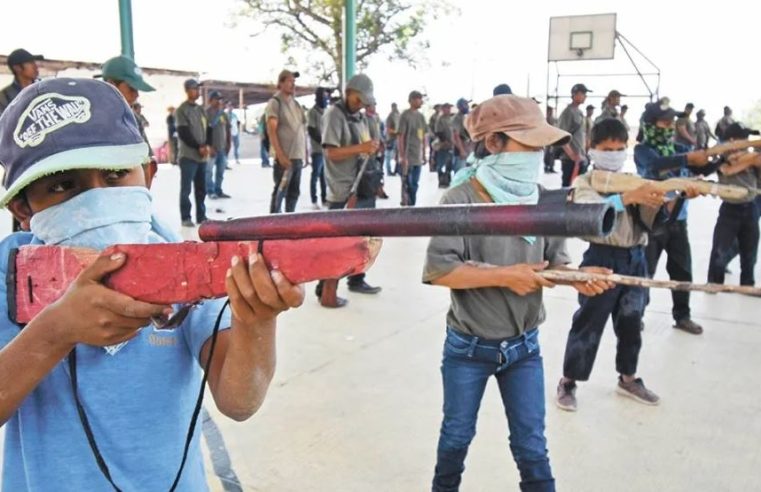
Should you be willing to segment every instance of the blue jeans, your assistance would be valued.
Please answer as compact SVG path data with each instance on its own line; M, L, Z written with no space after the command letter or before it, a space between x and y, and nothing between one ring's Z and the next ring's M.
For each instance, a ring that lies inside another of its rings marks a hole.
M218 150L214 157L210 158L206 170L206 195L213 195L211 194L222 195L222 184L227 163L227 157L225 153Z
M397 142L394 140L388 144L387 144L384 155L384 163L387 175L395 174L395 169L391 169L391 162L393 158L396 161L395 153L396 155Z
M234 157L236 162L240 161L239 160L240 135L234 135L230 138L232 138L232 148Z
M601 294L591 297L579 295L579 308L574 315L565 350L563 376L578 381L587 381L591 373L606 323L612 317L613 327L617 340L616 359L616 369L618 373L629 376L635 375L637 371L638 359L642 344L641 331L641 323L645 310L646 290L641 287L619 285ZM589 249L585 252L580 267L595 266L608 268L617 274L645 277L648 271L644 247L622 248L596 244L590 244Z
M291 173L290 180L287 187L282 194L279 195L279 186L286 169L276 162L273 168L273 175L274 187L271 199L270 213L282 213L282 202L285 201L285 212L294 212L300 195L300 184L303 159L291 159Z
M410 201L409 205L413 207L416 203L416 196L419 186L419 182L421 173L422 165L408 165L408 173L407 177L408 189Z
M317 184L319 181L320 187L320 193L321 203L326 203L326 183L324 173L324 155L321 153L314 153L311 155L312 163L311 161L312 169L310 183L310 196L313 204L317 204Z
M199 223L206 220L205 200L206 190L206 169L208 165L206 162L199 162L186 158L180 158L179 163L181 174L180 201L181 220L191 220L191 203L189 197L192 184L194 190L196 209L196 218Z
M444 391L443 419L437 450L437 460L432 486L433 492L458 491L469 445L475 435L478 410L489 378L494 375L499 386L508 423L510 448L521 475L520 487L521 491L548 492L555 490L544 434L545 409L543 367L536 328L516 338L504 340L483 340L448 328L441 369Z
M453 162L453 171L455 174L460 170L466 167L467 167L467 156L463 158L458 156L455 156Z

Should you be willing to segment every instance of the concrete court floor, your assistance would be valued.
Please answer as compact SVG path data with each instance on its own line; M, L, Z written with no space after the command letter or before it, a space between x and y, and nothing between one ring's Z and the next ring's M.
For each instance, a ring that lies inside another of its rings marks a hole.
M367 281L385 288L377 297L348 293L343 284L340 293L350 299L348 308L332 311L319 307L309 284L304 306L281 316L278 331L278 369L265 404L257 415L240 425L210 409L225 438L234 469L245 491L419 491L429 489L441 416L440 358L448 298L447 290L423 285L419 280L427 239L387 239ZM761 446L761 399L754 391L761 339L760 300L742 296L692 294L693 317L705 326L704 336L693 336L672 329L670 293L656 290L647 313L639 375L663 398L660 407L646 407L615 394L614 337L608 327L590 381L578 388L579 410L575 415L558 410L552 401L561 369L567 329L577 305L574 290L560 286L544 294L549 319L540 329L545 368L548 448L559 491L760 491ZM482 404L477 433L468 456L462 491L517 490L518 474L509 452L506 422L495 383L489 385ZM234 199L207 202L211 219L266 213L272 184L270 171L261 169L256 159L247 159L226 174L225 189ZM719 201L707 197L691 205L690 230L696 281L704 281ZM173 225L179 226L177 203L179 169L163 164L153 190L158 214ZM434 174L423 172L419 203L435 204L440 195ZM387 178L390 198L379 206L395 206L399 200L399 178ZM308 168L303 176L299 211L309 211ZM579 261L586 244L578 240L568 241L574 260ZM559 175L543 175L546 186L559 187ZM209 467L211 490L224 490ZM739 266L735 260L728 282L738 282ZM0 215L4 235L8 220ZM194 231L185 229L185 236L192 239ZM663 259L658 275L665 276Z

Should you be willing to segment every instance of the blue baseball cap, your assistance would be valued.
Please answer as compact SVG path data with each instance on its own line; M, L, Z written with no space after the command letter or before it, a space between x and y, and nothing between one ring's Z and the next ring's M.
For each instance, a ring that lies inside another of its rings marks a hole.
M0 164L5 170L3 181L4 190L0 191L0 206L6 206L21 190L42 177L59 172L76 169L102 169L111 170L130 169L148 161L148 146L141 136L133 112L116 88L102 81L90 79L56 78L41 81L27 87L14 99L0 117Z

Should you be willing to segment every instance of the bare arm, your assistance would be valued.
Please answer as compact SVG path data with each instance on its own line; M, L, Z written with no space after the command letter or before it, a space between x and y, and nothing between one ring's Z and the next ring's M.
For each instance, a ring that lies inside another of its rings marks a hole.
M677 130L680 136L684 139L692 143L693 145L696 144L696 139L693 137L688 133L686 125L677 125Z
M543 270L547 267L547 262L536 264L519 264L507 266L499 266L484 264L478 264L469 262L461 265L450 272L432 281L431 284L447 287L454 290L495 287L500 288L507 288L522 296L545 287L554 287L553 283L540 277L536 272Z
M280 312L303 303L304 293L303 287L291 285L279 272L270 272L260 255L252 255L248 260L234 259L226 281L232 312L232 325L230 329L220 333L212 362L208 381L211 392L220 411L227 416L238 421L246 420L260 408L274 374L276 363L276 345L275 341L276 317ZM201 351L201 362L204 367L208 359L211 340L207 340Z

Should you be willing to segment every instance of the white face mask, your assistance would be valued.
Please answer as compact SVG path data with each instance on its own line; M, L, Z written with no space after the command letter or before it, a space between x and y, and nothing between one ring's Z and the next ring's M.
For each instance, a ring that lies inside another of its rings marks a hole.
M627 150L611 151L605 151L597 149L590 149L588 153L590 160L595 168L596 169L607 171L616 172L620 171L623 167L626 160L627 154Z
M61 245L87 247L101 250L113 244L141 244L148 243L151 232L151 197L147 188L136 186L123 187L95 188L79 194L72 198L34 214L30 222L31 232L47 245Z

